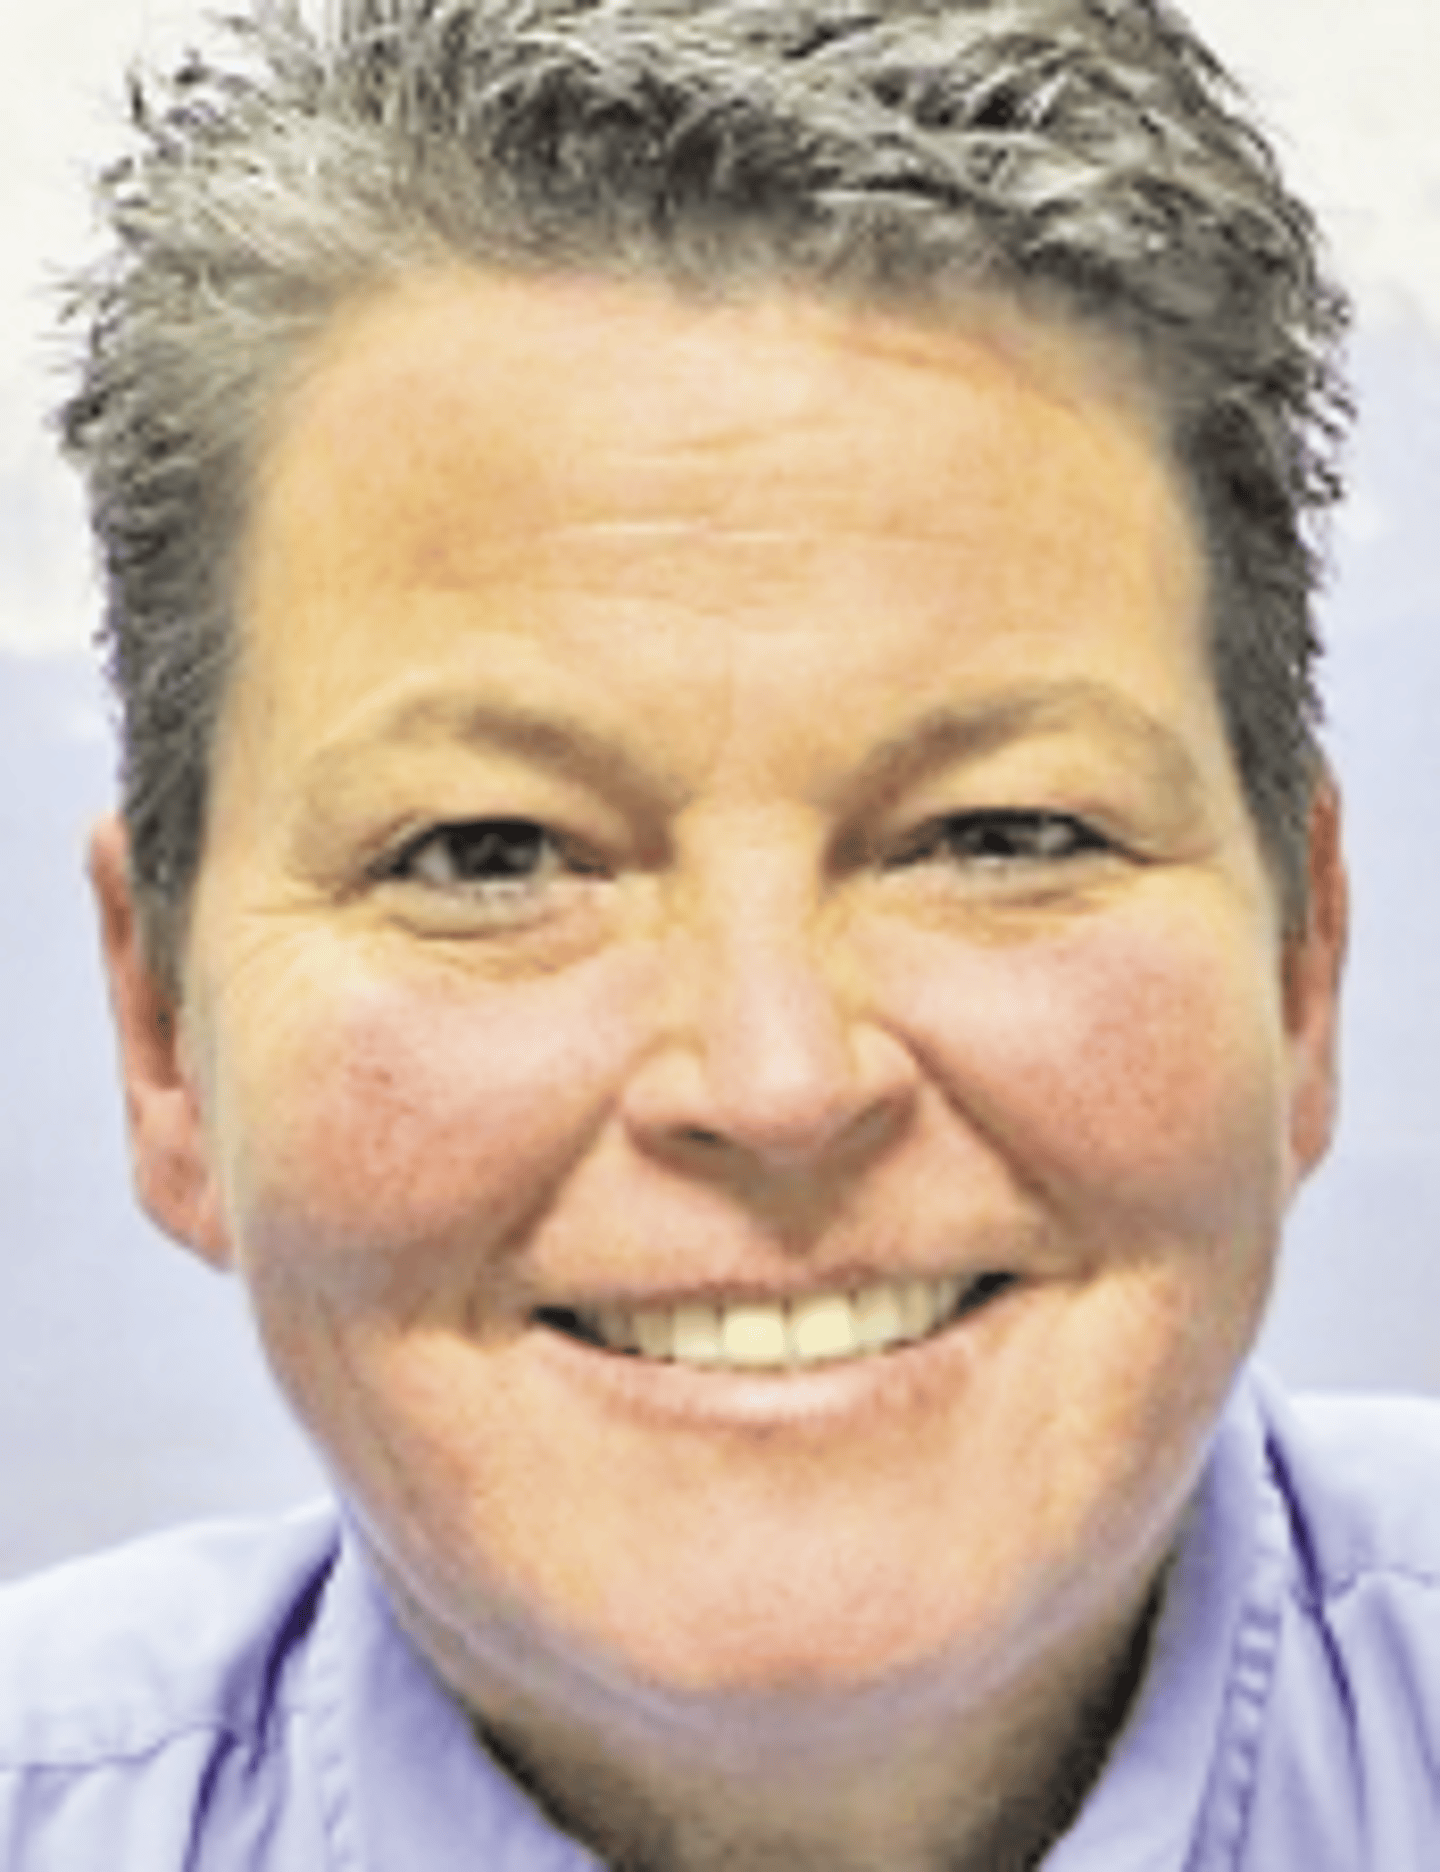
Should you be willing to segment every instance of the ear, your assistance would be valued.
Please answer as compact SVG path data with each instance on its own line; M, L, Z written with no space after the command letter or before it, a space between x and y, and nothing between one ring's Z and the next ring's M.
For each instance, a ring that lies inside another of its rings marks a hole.
M209 1166L201 1104L184 1045L182 1011L178 1002L157 980L145 954L130 877L128 841L122 822L112 816L102 821L91 834L89 865L118 1046L134 1182L143 1209L163 1230L217 1267L227 1266L230 1258L215 1182Z
M1317 787L1310 815L1308 859L1308 900L1304 925L1286 938L1284 965L1285 1014L1291 1053L1290 1141L1292 1183L1296 1184L1320 1161L1330 1144L1337 1109L1339 1001L1349 922L1348 885L1342 848L1340 800L1332 780L1326 775Z

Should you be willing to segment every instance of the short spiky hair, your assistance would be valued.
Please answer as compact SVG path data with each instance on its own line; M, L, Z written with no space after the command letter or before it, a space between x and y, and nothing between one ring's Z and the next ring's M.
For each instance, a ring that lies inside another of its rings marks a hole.
M133 89L134 152L102 184L113 245L108 259L74 286L71 311L87 333L79 384L60 416L65 445L86 474L110 594L104 633L124 712L123 792L135 883L156 968L174 980L185 907L202 852L210 752L231 650L233 577L257 432L296 359L345 300L427 265L634 273L698 292L780 286L895 306L984 291L1025 298L1119 334L1154 368L1213 565L1212 663L1235 759L1289 917L1303 911L1307 816L1316 773L1315 518L1338 494L1335 453L1347 405L1336 359L1345 306L1319 273L1311 218L1287 192L1232 83L1166 0L333 0L320 24L307 24L295 0L254 0L252 13L218 28L215 49Z

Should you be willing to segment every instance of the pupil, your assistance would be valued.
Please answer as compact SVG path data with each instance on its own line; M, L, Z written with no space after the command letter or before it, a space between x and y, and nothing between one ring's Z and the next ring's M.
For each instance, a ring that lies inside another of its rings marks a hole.
M542 835L539 828L525 822L494 822L468 829L458 837L456 856L461 872L472 877L522 877L532 874L539 859Z

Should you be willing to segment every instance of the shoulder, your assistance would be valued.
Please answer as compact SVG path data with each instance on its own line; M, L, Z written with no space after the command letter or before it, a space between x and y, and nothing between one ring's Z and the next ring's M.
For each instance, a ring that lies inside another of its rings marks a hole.
M1230 1842L1223 1864L1262 1872L1280 1866L1339 1872L1362 1866L1409 1872L1433 1865L1440 1811L1440 1405L1422 1400L1349 1397L1290 1399L1264 1380L1250 1388L1259 1421L1241 1440L1258 1490L1233 1492L1229 1527L1246 1559L1240 1617L1232 1628L1206 1835Z
M1284 1501L1298 1543L1304 1589L1319 1601L1334 1602L1366 1582L1390 1581L1440 1593L1440 1400L1357 1396L1287 1398L1267 1384L1262 1393L1268 1468Z
M1440 1760L1440 1404L1385 1398L1284 1399L1272 1393L1265 1400L1268 1476L1285 1525L1284 1633L1276 1702L1289 1727L1308 1736L1317 1753L1314 1785L1333 1779L1341 1745L1388 1787L1405 1785L1404 1812L1425 1811L1427 1826L1440 1822L1440 1787L1433 1765Z
M339 1544L336 1513L319 1506L265 1523L214 1524L147 1539L96 1558L79 1561L0 1590L0 1770L77 1767L152 1754L174 1736L205 1730L252 1734L264 1723L281 1691L282 1662L307 1625Z

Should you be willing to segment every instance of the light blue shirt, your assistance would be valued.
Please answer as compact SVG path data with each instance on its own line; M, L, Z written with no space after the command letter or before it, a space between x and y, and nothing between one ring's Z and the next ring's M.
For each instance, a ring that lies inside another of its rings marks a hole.
M401 1634L334 1510L319 1508L274 1524L184 1531L53 1572L0 1593L0 1869L16 1872L592 1872L599 1862L553 1827L477 1743L469 1724ZM1247 1378L1223 1421L1168 1589L1143 1687L1105 1771L1071 1830L1045 1860L1045 1872L1435 1872L1440 1865L1440 1405L1362 1400L1288 1403L1266 1382Z

